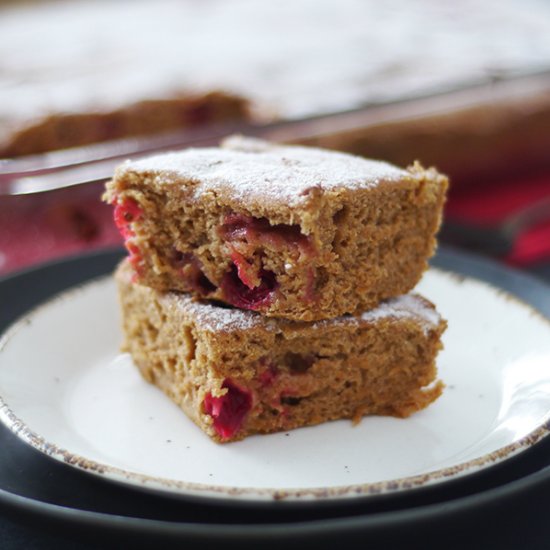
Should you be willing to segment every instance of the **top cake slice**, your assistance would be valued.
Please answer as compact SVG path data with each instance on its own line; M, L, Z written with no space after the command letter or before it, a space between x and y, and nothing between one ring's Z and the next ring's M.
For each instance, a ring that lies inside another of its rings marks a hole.
M434 251L448 180L433 169L425 170L418 164L405 170L385 163L313 148L276 145L250 138L232 137L217 148L190 149L126 163L119 167L107 187L105 198L115 206L115 220L124 238L138 282L159 290L179 290L222 301L241 308L255 310L269 316L308 321L330 318L371 308L384 299L406 293L416 285Z

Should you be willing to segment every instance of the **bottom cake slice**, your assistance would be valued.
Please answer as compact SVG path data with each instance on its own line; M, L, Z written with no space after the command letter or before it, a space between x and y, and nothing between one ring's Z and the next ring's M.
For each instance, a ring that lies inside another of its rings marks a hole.
M124 349L129 352L145 379L161 388L207 434L217 442L235 441L255 433L266 433L312 425L335 419L350 418L357 422L363 415L386 415L405 417L427 406L441 394L444 385L436 377L435 357L441 346L440 338L447 325L431 303L414 293L387 301L358 317L346 317L310 323L267 318L253 312L229 308L223 305L197 302L187 295L179 293L162 293L134 283L130 266L123 261L116 274L121 303L125 338Z

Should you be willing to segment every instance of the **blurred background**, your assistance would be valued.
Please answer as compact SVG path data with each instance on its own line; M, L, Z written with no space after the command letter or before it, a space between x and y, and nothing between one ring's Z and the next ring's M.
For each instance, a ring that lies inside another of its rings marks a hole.
M452 184L441 241L550 276L550 2L543 0L300 0L78 0L74 1L0 1L0 277L53 259L120 244L109 207L99 202L103 183L121 159L159 150L214 143L223 135L237 131L280 141L318 145L405 165L417 160L449 174Z

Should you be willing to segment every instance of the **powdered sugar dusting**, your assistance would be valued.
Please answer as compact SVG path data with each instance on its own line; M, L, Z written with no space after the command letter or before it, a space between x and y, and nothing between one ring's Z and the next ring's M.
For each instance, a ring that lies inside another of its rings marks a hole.
M426 331L438 325L441 319L440 315L428 301L417 295L413 294L409 294L388 300L375 309L363 313L361 316L362 321L372 322L385 317L402 318L419 319L423 324Z
M241 331L249 330L255 328L261 328L264 330L277 331L278 329L276 321L263 317L256 313L249 311L222 307L202 302L194 301L188 294L182 294L170 293L161 298L164 303L170 307L178 308L194 319L200 329L212 332Z
M308 192L314 188L326 190L341 188L373 188L384 182L398 181L409 177L409 173L387 163L365 159L347 154L307 147L274 145L260 140L235 137L226 141L221 148L188 149L184 151L159 155L123 164L117 171L117 176L130 172L157 174L171 182L193 185L196 198L207 191L227 190L233 198L240 200L262 199L270 202L296 204L306 200Z
M375 323L384 319L392 319L396 320L405 319L413 320L421 324L425 335L432 329L438 326L441 321L441 317L433 305L428 301L419 295L415 294L407 294L387 300L379 304L377 307L362 313L359 317L349 316L343 316L335 319L319 321L313 324L317 326L331 324L353 323L358 324L368 324Z
M213 332L232 331L244 331L256 328L271 331L280 332L285 328L302 326L301 323L265 317L257 313L243 310L225 308L202 302L195 302L189 295L171 293L161 298L167 305L180 309L192 317L201 329ZM384 302L377 307L364 313L360 317L344 316L333 319L315 322L311 325L316 328L325 328L332 325L373 323L385 319L408 319L415 320L421 324L425 333L439 324L441 317L430 303L419 295L411 294L394 298Z

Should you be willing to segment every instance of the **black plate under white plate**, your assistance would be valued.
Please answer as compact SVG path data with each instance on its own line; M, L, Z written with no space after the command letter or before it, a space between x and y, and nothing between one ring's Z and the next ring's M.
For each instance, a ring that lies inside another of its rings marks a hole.
M411 491L358 499L352 502L292 505L265 502L251 506L247 503L200 499L192 496L184 500L140 492L132 487L120 487L82 473L52 460L26 445L2 427L0 431L0 504L10 511L25 512L37 520L62 521L78 527L101 527L92 531L98 536L105 533L156 537L191 542L223 541L228 544L253 546L267 540L297 544L306 537L310 540L351 540L368 535L372 541L398 539L412 533L420 534L436 518L441 528L453 524L457 533L463 533L461 522L483 517L487 520L498 510L505 513L507 502L515 511L514 524L500 523L500 537L509 542L523 530L515 528L519 521L525 521L531 535L537 535L530 524L537 525L537 511L549 503L550 474L546 468L550 454L550 442L546 440L491 468L448 482ZM120 256L119 251L87 256L52 264L0 282L0 331L38 303L65 289L110 271ZM550 316L550 293L547 286L529 277L489 262L442 249L433 263L439 267L488 281L515 294L545 314ZM386 528L400 526L399 534Z

